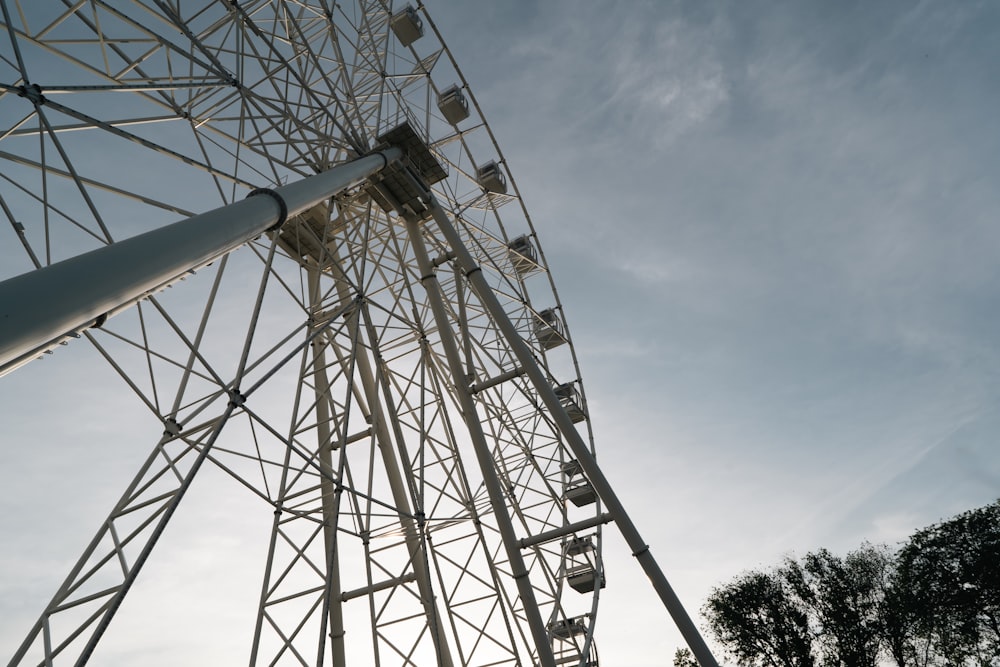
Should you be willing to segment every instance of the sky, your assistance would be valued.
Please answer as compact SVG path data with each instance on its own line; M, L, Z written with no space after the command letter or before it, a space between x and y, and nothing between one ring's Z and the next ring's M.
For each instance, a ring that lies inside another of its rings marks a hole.
M560 0L487 3L427 0L427 5L496 134L538 230L580 359L600 463L683 602L695 618L709 591L741 572L823 547L843 554L865 542L897 544L917 529L1000 496L998 311L1000 109L1000 6L987 2L701 2ZM77 361L61 351L35 368L21 370L15 390L0 382L8 429L30 430L31 424L14 418L31 397L63 417L33 451L7 451L0 475L6 500L0 529L20 553L41 553L61 531L83 540L95 523L78 501L37 489L37 474L53 467L102 496L105 469L127 476L131 463L96 445L66 449L108 436L93 386L58 382ZM597 638L602 667L664 666L682 641L625 545L609 527ZM19 587L44 576L48 561L22 562ZM33 512L44 512L47 529L37 528Z
M580 357L601 464L690 612L696 614L709 591L741 572L826 546L841 555L865 542L896 544L918 528L1000 498L997 331L1000 167L999 7L993 3L873 2L568 2L446 3L429 6L497 134L544 243ZM608 538L608 586L602 599L601 664L663 665L681 640L662 630L669 622L625 547Z

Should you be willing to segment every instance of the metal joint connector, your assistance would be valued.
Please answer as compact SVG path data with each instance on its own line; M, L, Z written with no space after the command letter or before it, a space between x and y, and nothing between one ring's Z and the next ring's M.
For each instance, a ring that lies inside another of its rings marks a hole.
M248 193L247 198L260 195L265 195L270 197L279 204L279 220L271 227L266 231L272 231L280 228L286 222L288 215L288 209L287 204L282 196L272 189L266 188L257 188Z
M229 404L234 407L241 407L245 404L246 398L240 391L236 389L232 389L229 393L230 399Z
M38 84L31 84L27 85L23 85L18 88L18 95L27 99L36 105L44 105L46 101L41 88Z

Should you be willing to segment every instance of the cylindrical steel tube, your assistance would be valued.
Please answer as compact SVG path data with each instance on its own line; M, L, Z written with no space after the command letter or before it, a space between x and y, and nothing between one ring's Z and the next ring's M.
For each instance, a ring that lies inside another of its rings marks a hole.
M0 374L17 366L25 358L33 357L58 340L101 321L109 314L143 297L183 275L220 257L258 236L282 221L283 213L293 216L362 181L402 155L400 149L392 148L334 167L326 172L268 191L273 196L255 196L0 282Z

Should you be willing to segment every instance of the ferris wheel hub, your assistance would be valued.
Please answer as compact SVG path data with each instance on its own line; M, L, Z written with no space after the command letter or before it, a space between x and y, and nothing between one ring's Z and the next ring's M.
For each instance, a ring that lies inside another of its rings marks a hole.
M377 150L398 149L404 154L401 159L389 164L379 173L370 179L370 184L366 191L383 210L418 222L427 219L431 214L429 203L431 198L429 186L446 178L447 172L418 133L408 121L378 136Z

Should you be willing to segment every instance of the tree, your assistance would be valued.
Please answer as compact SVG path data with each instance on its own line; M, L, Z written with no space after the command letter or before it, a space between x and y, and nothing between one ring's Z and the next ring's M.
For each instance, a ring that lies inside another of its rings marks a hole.
M908 636L901 644L901 653L914 664L921 664L921 658L952 665L1000 666L1000 500L990 505L963 513L951 519L916 532L900 551L897 560L893 601L898 617L895 624Z
M727 584L713 590L702 612L714 636L737 662L748 667L795 667L818 664L824 667L875 667L888 658L899 667L1000 667L1000 501L915 532L895 556L887 548L866 545L842 558L822 549L798 559L788 558L772 570L746 572Z
M850 553L843 559L825 549L805 555L801 563L788 558L778 571L799 600L809 617L820 649L821 664L833 666L846 665L853 667L876 667L881 651L883 631L882 606L886 577L893 559L886 549L865 545L860 549Z
M714 635L740 664L749 667L812 667L815 663L811 646L812 642L807 614L798 603L781 577L775 574L756 571L745 573L725 586L714 589L702 611Z
M789 558L771 571L746 573L726 586L714 590L703 611L716 638L743 665L799 666L817 664L832 667L877 667L882 650L884 621L884 600L888 577L892 570L892 557L886 549L867 545L842 559L824 549L797 560Z
M673 662L673 667L699 667L698 663L689 649L683 648L685 649L676 649Z

